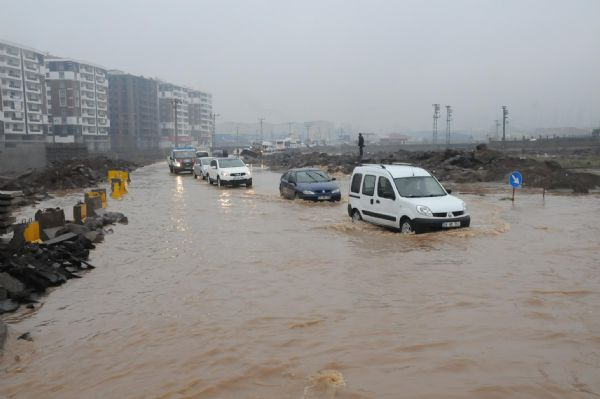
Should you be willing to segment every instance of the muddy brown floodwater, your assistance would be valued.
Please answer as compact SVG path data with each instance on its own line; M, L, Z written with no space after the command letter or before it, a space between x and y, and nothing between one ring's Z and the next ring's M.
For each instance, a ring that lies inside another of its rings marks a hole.
M346 204L313 204L280 200L277 189L279 174L256 170L253 189L216 188L186 175L170 176L164 162L135 171L129 195L123 201L110 203L110 209L125 212L131 223L117 227L90 256L98 268L79 280L73 280L51 293L38 311L26 317L10 315L11 338L0 366L0 398L342 398L598 398L600 391L600 200L597 195L569 196L518 194L516 205L500 199L508 194L460 195L468 204L473 218L472 228L417 236L405 236L362 223L353 224L346 213ZM15 334L30 331L35 342L15 341Z

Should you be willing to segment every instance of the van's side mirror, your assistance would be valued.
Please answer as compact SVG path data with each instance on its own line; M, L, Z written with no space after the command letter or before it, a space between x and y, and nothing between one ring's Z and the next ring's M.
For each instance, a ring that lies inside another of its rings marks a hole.
M452 193L452 189L446 189L446 191L449 195L450 194Z

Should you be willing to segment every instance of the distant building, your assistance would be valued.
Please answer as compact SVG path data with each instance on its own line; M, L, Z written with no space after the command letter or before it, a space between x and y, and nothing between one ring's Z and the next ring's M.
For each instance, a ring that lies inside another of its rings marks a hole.
M51 95L51 114L54 133L56 142L68 142L85 143L90 151L103 151L110 149L109 135L110 121L108 113L108 85L107 72L105 68L89 63L64 58L46 57L47 80Z
M129 74L119 71L108 71L109 85L110 133L111 148L115 150L126 149L158 148L160 141L159 129L158 84L156 80Z
M187 145L196 142L202 145L210 146L211 141L212 121L211 117L212 111L212 96L207 93L161 81L158 85L159 117L159 127L162 147L173 146L176 142L180 145ZM175 114L177 114L177 119L175 124ZM174 137L177 130L177 139Z
M384 145L403 145L405 144L412 139L410 136L408 136L396 133L392 133L385 137L381 137L379 141L379 144Z
M162 147L170 147L176 143L180 145L185 144L191 144L192 138L190 134L188 109L189 101L188 93L186 88L165 82L159 82L158 88L159 114L159 127Z
M0 146L11 146L18 143L37 142L45 142L51 130L48 118L48 108L49 100L46 83L45 55L40 51L4 41L0 41L0 142Z
M189 108L188 112L189 118L190 133L198 143L199 145L203 146L210 147L212 139L212 95L205 92L195 90L191 90L188 92L189 100Z

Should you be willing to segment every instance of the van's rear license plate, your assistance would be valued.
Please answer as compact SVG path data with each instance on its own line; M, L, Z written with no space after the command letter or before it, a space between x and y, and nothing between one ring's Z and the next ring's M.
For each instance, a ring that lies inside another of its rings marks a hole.
M453 221L449 222L443 222L442 225L443 228L447 228L460 227L460 222L458 221Z
M319 195L318 200L328 200L332 198L329 196L320 196Z

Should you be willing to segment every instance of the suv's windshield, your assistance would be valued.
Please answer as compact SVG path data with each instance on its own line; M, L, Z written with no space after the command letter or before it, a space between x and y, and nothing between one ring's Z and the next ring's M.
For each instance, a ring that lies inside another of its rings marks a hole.
M196 156L194 151L174 151L173 154L174 158L178 159L185 158L195 158Z
M221 159L223 160L219 160L219 167L221 168L225 168L242 167L246 165L241 161L242 160L237 159Z
M299 171L296 175L297 179L297 183L304 183L325 182L330 181L331 177L324 172L315 170L313 171Z
M445 196L446 194L444 190L438 182L432 176L417 176L413 177L398 178L394 179L395 184L399 193L403 197L428 197Z
M211 158L207 158L205 159L200 159L201 165L210 165L210 163L212 159Z

